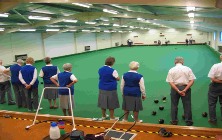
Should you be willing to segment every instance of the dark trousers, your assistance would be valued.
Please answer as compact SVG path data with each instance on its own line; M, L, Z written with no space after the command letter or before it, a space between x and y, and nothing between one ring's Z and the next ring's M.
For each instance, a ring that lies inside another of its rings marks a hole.
M218 99L219 99L221 114L222 117L222 84L211 83L209 86L208 96L208 100L209 114L209 119L212 121L217 121L216 112L216 106Z
M23 85L14 83L15 84L12 84L15 96L16 102L18 107L27 107L25 95L23 88Z
M182 96L176 91L172 88L171 89L171 117L172 121L178 121L177 114L178 116L178 107L180 97L182 100L184 110L185 120L187 122L192 122L192 118L191 103L191 89L188 89L185 96ZM186 86L177 86L179 90L183 90Z
M25 89L24 88L25 96L26 100L28 109L31 110L34 108L35 109L39 108L38 107L38 88L30 88L29 90Z
M6 82L1 82L0 85L0 103L4 103L5 101L5 94L7 91L7 95L8 103L14 102L12 96L11 84L10 81L4 81Z

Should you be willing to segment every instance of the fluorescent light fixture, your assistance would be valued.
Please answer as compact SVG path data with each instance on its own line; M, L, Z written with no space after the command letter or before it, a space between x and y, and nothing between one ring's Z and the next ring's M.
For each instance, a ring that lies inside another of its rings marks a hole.
M90 30L82 30L82 32L90 32Z
M50 20L50 17L46 17L36 16L30 16L27 18L31 19L40 20Z
M188 17L190 18L194 18L194 13L188 13Z
M122 33L124 31L117 31Z
M114 14L118 14L118 11L113 10L103 9L103 12Z
M108 22L110 20L106 19L101 19L104 21Z
M75 23L79 20L64 20L62 21L67 22Z
M129 26L123 25L120 27L127 27Z
M128 31L131 32L133 31Z
M110 31L113 32L118 32L116 31L112 30L114 31Z
M116 4L110 4L113 6L118 8L122 8L123 7Z
M192 20L189 22L192 24L194 24L194 21Z
M111 25L109 23L105 23L102 25L107 25L105 26Z
M4 31L6 29L4 28L0 28L0 31Z
M111 32L108 30L104 30L104 32L109 33Z
M195 7L187 7L187 12L191 11L195 11Z
M113 26L116 26L117 27L121 25L117 24L113 24Z
M9 13L0 13L0 17L8 17L9 15Z
M78 3L72 3L72 4L83 7L88 8L89 8L93 5L92 4L88 4L84 3L86 4Z
M78 30L68 30L74 32Z
M36 31L36 29L19 29L19 31L24 31L25 32L32 31Z
M131 29L134 29L134 26L130 26Z
M96 24L96 22L84 22L87 24Z
M150 21L148 20L145 21L148 23L150 23Z
M46 31L59 31L61 29L46 29Z
M137 18L137 20L142 21L146 19L141 18Z

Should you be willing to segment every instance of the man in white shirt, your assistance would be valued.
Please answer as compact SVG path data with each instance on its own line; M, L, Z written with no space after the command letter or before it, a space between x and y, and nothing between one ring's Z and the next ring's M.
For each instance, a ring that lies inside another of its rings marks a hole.
M8 105L12 105L17 104L13 101L12 97L12 93L10 80L10 76L9 76L5 74L4 75L4 71L6 68L2 65L3 63L2 59L1 61L0 59L0 104L4 104L6 102L5 99L5 93L7 92L8 101Z
M222 62L221 63L214 64L211 68L209 72L208 76L211 80L211 82L209 86L208 97L209 114L209 122L215 124L216 124L217 120L216 115L216 106L218 98L219 98L219 100L221 108L221 117L222 115ZM220 57L221 62L222 60L222 56L221 54Z
M175 60L175 64L176 66L170 69L167 76L166 81L167 82L170 84L171 88L171 124L176 125L177 125L178 121L177 115L178 113L178 105L180 97L182 100L184 110L184 114L186 123L187 126L191 126L193 123L192 119L191 102L191 88L189 88L193 85L194 81L196 78L192 71L189 67L185 66L183 66L184 62L184 59L181 57L176 57Z

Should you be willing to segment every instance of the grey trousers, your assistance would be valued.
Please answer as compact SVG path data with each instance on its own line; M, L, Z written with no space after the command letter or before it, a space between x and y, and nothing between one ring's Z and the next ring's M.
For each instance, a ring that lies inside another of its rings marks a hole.
M180 97L182 100L184 110L185 120L187 122L192 122L192 118L191 103L191 89L188 89L185 96L182 96L176 91L172 88L171 89L171 117L172 121L178 121L177 114L178 116L178 107ZM176 87L180 90L183 90L186 86L178 86Z
M8 103L13 102L14 102L12 96L11 84L10 81L4 81L6 82L1 82L0 85L0 103L4 103L5 101L5 94L7 91L7 95Z
M14 83L15 84L12 84L15 96L16 102L18 107L27 107L26 99L24 91L24 88L23 90L24 86L23 85Z
M219 99L221 114L222 117L222 84L211 83L209 86L208 96L208 100L209 114L209 119L212 121L217 121L216 112L216 106L218 99Z
M27 108L30 110L34 109L32 108L37 109L38 107L38 88L30 88L29 90L25 89L24 89L26 101L27 103Z

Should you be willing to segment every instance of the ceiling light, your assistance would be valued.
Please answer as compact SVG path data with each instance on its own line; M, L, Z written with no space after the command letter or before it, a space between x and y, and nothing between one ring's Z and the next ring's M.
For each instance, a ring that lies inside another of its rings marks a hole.
M68 30L74 32L78 30Z
M89 8L93 5L92 4L88 4L76 3L72 3L72 4L83 7L88 8Z
M26 32L31 31L36 31L36 29L19 29L19 31L23 31L25 32L28 31Z
M107 30L104 30L104 32L109 33L111 31Z
M101 19L104 21L108 22L110 20L106 19Z
M117 31L122 33L124 31Z
M194 13L188 13L188 17L190 18L194 18Z
M121 25L117 24L113 24L113 26L117 26L116 27Z
M192 24L194 24L194 21L192 20L189 22Z
M187 12L191 11L195 11L195 7L187 7Z
M110 4L113 6L118 8L122 8L123 7L116 4Z
M59 31L61 29L46 29L46 31Z
M113 10L103 9L103 12L105 12L113 14L118 14L118 11Z
M129 26L123 25L120 27L127 27Z
M146 19L141 18L137 18L137 20L142 21Z
M8 17L10 15L7 13L3 13L1 14L0 12L0 17Z
M130 28L134 29L134 26L130 26Z
M64 22L68 22L75 23L78 21L76 20L63 20Z
M131 32L133 31L128 31Z
M30 16L27 18L31 19L40 20L50 20L50 17L46 17L36 16Z
M96 22L84 22L87 24L96 24Z
M108 26L109 24L110 23L105 23L102 25L104 25Z
M82 30L82 32L90 32L90 30Z
M116 31L110 31L113 32L118 32Z
M6 29L4 28L0 28L0 31L4 31Z

